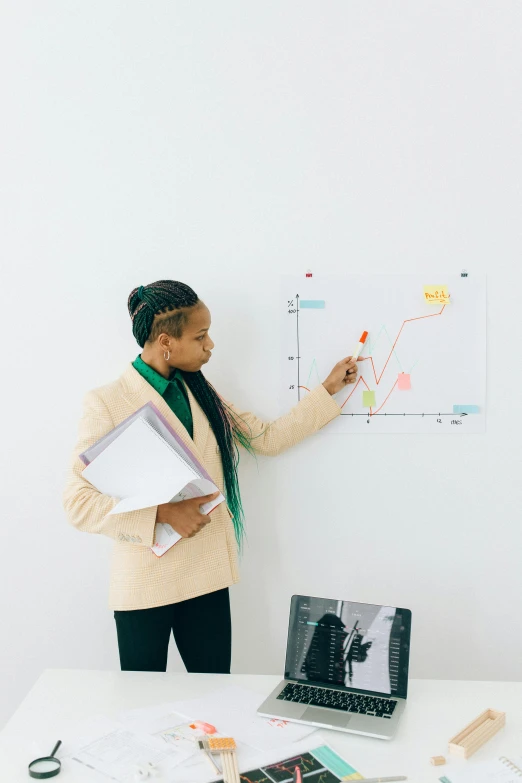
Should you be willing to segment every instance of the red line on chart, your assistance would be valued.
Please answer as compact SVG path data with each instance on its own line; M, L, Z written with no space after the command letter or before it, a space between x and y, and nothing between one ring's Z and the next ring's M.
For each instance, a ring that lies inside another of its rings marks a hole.
M354 387L343 403L342 402L341 409L346 404L353 394L361 382L366 386L367 390L370 390L368 385L365 380L362 376L360 376L356 383Z
M387 366L396 346L405 325L411 322L428 318L432 318L441 315L447 305L443 305L440 311L429 315L406 319L403 322L380 374L378 378L372 356L359 357L359 361L369 360L371 364L376 384L379 385ZM370 390L364 378L361 375L354 387L342 404L341 409L347 403L361 382ZM396 380L382 404L374 412L370 406L369 413L370 416L374 415L380 411L386 403L394 390L398 381ZM298 387L310 391L307 387L302 386Z
M447 305L443 305L440 311L426 316L417 317L404 320L402 324L388 356L381 372L378 378L374 367L373 357L360 357L360 361L369 360L371 363L376 383L378 386L396 346L405 324L414 321L440 316Z
M390 397L396 386L398 381L396 380L387 396L384 401L378 409L372 412L371 407L370 410L370 415L374 415L380 411L384 406L388 399Z
M393 385L390 391L381 405L374 412L370 406L369 413L370 416L374 415L382 409L394 390L396 386L398 381L396 380ZM368 385L362 375L358 380L353 389L343 403L342 402L341 409L346 404L353 394L357 388L360 382L364 383L367 389L370 390Z

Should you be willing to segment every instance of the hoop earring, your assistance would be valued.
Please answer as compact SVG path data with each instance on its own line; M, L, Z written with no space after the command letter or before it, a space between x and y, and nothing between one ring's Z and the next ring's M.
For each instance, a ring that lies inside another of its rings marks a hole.
M168 362L170 358L170 351L166 351L168 352L164 352L163 354L165 361L167 361Z

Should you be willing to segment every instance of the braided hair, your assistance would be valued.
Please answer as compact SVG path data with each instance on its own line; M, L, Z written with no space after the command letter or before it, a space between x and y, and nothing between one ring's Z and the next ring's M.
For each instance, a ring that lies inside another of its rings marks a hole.
M241 549L244 535L244 516L238 481L237 471L239 460L238 443L251 452L250 439L245 431L244 423L234 413L220 397L201 371L191 372L179 370L184 381L207 417L220 450L224 475L226 500L231 511L236 539L239 549ZM188 310L200 302L197 294L188 286L178 281L162 280L133 289L128 299L128 308L132 321L132 328L134 336L142 348L148 340L154 341L163 331L175 338L180 338L189 316ZM155 315L172 312L172 315L154 323Z

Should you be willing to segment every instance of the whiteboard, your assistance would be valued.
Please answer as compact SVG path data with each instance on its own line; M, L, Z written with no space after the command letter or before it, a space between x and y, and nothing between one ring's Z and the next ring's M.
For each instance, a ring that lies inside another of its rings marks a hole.
M486 373L486 276L442 275L438 272L431 274L352 276L344 277L283 277L280 304L282 319L282 408L287 409L325 379L336 362L353 353L363 331L369 332L358 362L358 381L335 395L342 409L341 416L328 427L328 432L453 434L460 435L485 431ZM449 301L426 301L424 288L429 285L448 289Z

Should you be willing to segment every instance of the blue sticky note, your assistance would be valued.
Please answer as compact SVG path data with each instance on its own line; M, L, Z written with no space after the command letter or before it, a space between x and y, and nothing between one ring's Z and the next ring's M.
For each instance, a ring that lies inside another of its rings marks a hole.
M325 300L300 300L299 303L300 309L325 309Z
M464 413L469 414L478 414L480 411L480 407L476 405L453 405L453 413L458 414Z

